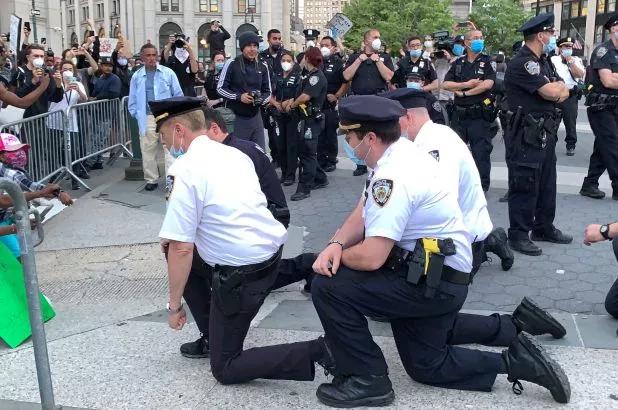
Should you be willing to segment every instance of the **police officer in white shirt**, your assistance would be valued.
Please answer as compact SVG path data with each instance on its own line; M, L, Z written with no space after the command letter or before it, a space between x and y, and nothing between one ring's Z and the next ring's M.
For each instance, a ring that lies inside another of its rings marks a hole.
M477 271L482 263L488 260L486 251L493 252L501 258L502 269L506 271L512 267L514 260L513 254L508 246L506 232L500 227L494 229L487 208L487 202L482 187L478 170L468 147L451 128L432 122L427 110L427 101L429 94L422 91L404 88L391 91L381 94L383 97L398 101L407 109L407 113L399 119L402 130L402 136L414 141L416 146L428 153L438 162L440 170L445 174L445 180L449 186L449 191L457 197L464 219L464 223L473 236L473 275Z
M168 268L169 284L168 325L180 331L186 322L186 314L181 301L192 265L194 246L212 274L212 301L210 305L209 339L212 374L222 384L242 383L259 378L297 380L314 380L314 363L318 362L327 368L331 362L324 339L243 350L243 343L251 322L257 313L277 277L282 245L288 236L284 226L275 219L267 207L267 202L250 158L238 150L194 133L203 125L203 110L172 103L167 110L156 116L158 130L171 155L179 158L170 169L168 208L159 236L168 243ZM203 280L203 295L209 294L208 284Z
M319 386L317 396L322 403L336 407L382 406L392 403L394 396L384 356L372 338L365 316L378 316L390 319L397 348L405 369L414 380L430 385L463 390L490 391L498 373L507 374L510 381L521 387L518 380L526 380L548 388L556 400L566 403L570 396L569 380L561 369L525 331L514 337L509 349L501 354L448 345L448 340L466 297L472 268L471 237L467 230L456 198L443 183L436 161L408 140L400 137L399 119L406 111L398 102L375 96L350 96L339 104L340 126L346 134L346 140L373 171L358 205L313 264L317 274L312 284L312 297L335 361L334 381ZM486 339L503 337L504 328L494 329L491 317L478 316L475 327L460 330L478 344ZM452 245L455 247L430 254L428 274L424 274L422 258L431 246L417 253L422 244Z
M570 91L569 98L557 106L561 109L566 132L565 143L566 141L566 156L574 156L577 140L576 124L578 113L578 101L581 99L582 93L579 88L579 84L583 79L585 75L585 70L582 61L579 57L573 55L573 41L571 37L566 37L557 40L558 54L551 57L551 61L559 77L563 79L565 84Z

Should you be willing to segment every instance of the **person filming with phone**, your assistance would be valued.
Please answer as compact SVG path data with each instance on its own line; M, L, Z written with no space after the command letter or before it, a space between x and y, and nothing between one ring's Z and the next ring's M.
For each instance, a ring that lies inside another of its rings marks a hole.
M177 77L185 96L196 96L194 87L196 86L195 76L198 71L198 63L194 52L189 42L189 37L185 38L185 34L177 34L174 36L170 36L170 40L166 46L163 53L164 61L164 65L173 70Z

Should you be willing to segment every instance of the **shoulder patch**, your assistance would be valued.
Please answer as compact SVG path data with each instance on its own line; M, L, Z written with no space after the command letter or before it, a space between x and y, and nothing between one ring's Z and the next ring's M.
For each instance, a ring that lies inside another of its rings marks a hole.
M602 58L608 51L608 49L604 46L602 46L598 48L596 52L596 56L599 58Z
M389 179L379 179L373 182L372 189L372 195L375 202L382 208L389 200L393 190L393 181Z
M318 76L314 75L309 78L309 82L311 86L315 86L318 82L319 80Z
M532 75L536 75L540 74L540 66L538 62L531 60L527 61L524 65L524 67L528 73Z
M442 111L442 107L438 101L436 101L432 104L432 108L437 112L441 112Z
M435 160L439 162L440 160L440 155L439 150L431 150L433 151L429 151L429 153Z
M169 199L173 190L175 177L172 175L167 175L166 178L166 183L165 192L166 190L165 198L166 200L170 200Z
M493 70L495 71L497 67L497 63L495 61L491 61L490 64Z

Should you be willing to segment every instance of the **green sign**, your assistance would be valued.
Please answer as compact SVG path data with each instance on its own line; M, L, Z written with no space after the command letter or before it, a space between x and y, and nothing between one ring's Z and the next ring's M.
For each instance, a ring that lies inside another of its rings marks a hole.
M0 337L9 347L14 348L18 346L25 341L31 336L31 332L23 271L22 266L4 244L0 243ZM56 315L48 299L40 292L40 299L42 312L44 321L48 321Z

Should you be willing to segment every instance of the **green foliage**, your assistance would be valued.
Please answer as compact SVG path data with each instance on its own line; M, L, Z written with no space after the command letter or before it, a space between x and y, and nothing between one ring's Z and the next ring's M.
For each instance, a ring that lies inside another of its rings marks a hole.
M364 32L369 29L375 28L380 30L382 41L395 52L405 43L407 37L413 34L423 35L432 33L439 30L450 30L454 22L450 9L451 0L353 0L345 6L343 12L353 23L353 27L345 36L344 42L346 46L355 50L359 48L362 41Z
M517 41L523 40L522 34L515 31L534 13L525 11L517 0L478 0L473 3L473 9L469 18L479 29L483 31L485 42L487 52L496 52L500 50L510 53L513 43Z

